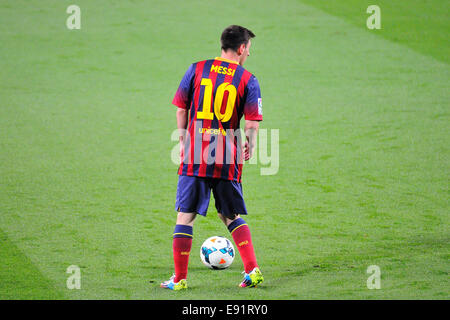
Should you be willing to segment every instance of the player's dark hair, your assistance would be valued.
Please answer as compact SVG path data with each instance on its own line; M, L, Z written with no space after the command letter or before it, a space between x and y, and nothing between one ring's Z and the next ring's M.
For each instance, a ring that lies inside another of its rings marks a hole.
M255 34L250 30L244 27L236 25L231 25L226 28L223 32L221 36L221 46L222 50L226 51L231 48L233 51L237 51L241 44L247 45L250 39L255 37Z

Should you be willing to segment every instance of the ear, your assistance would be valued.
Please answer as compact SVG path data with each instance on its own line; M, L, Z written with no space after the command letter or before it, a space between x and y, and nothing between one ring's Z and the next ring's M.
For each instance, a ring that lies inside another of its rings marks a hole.
M239 47L237 52L239 56L243 54L245 50L246 46L246 44L241 44L240 47Z

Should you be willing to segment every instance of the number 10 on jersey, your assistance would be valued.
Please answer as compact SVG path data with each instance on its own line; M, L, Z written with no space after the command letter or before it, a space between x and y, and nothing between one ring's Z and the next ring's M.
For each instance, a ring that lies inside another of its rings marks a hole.
M203 78L200 85L205 87L204 93L203 104L203 110L197 112L197 119L204 119L213 120L215 114L216 118L221 122L225 122L229 121L232 115L236 99L237 91L236 87L229 83L225 82L219 85L216 91L214 102L214 113L212 112L211 107L211 99L213 91L213 87L212 80L208 78ZM228 97L225 112L221 114L221 109L224 97L224 92L228 92Z

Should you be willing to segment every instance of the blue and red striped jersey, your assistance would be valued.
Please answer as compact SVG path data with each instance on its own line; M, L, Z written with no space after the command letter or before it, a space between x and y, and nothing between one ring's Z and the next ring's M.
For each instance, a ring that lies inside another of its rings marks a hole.
M243 152L240 133L240 121L243 115L246 120L262 121L262 102L259 84L255 76L246 70L236 62L218 57L217 58L193 63L189 68L182 79L178 89L172 102L177 107L189 110L189 119L186 134L185 147L178 173L180 175L219 178L241 182L243 159Z

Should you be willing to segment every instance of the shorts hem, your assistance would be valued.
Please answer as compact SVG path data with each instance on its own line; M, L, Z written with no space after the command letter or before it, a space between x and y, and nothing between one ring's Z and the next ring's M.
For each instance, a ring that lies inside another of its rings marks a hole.
M248 213L247 212L237 213L239 212L228 213L220 212L218 209L218 213L228 218L234 219L236 215L248 215Z
M195 209L190 209L183 207L177 207L174 209L178 212L193 213L194 213L204 216L206 216L207 212L202 212L204 211L200 212L199 210Z

